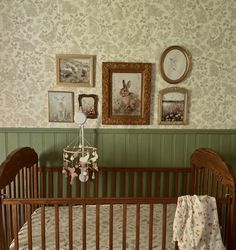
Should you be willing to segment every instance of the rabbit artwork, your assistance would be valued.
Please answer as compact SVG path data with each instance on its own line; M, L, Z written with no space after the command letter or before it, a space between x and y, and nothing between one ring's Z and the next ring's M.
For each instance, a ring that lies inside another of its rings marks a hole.
M125 84L125 80L122 81L123 85L123 86L120 90L120 95L122 99L122 104L124 111L124 112L129 113L134 111L138 109L139 107L139 100L137 96L132 92L129 90L131 86L131 81L129 81L126 83Z

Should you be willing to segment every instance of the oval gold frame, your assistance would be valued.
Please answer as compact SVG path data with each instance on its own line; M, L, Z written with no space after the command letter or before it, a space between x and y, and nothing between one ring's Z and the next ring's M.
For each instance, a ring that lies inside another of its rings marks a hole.
M169 83L174 84L176 84L184 80L187 76L190 70L190 57L189 53L184 47L176 45L172 46L171 46L164 50L164 51L161 56L160 61L160 71L163 79ZM165 71L164 66L164 61L167 56L169 53L170 52L174 50L178 50L184 55L186 62L186 66L183 74L181 74L179 78L175 79L172 79L168 77Z

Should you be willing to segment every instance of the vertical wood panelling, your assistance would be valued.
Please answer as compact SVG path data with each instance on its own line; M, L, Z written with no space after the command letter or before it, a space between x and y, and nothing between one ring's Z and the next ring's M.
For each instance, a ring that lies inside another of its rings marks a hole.
M146 165L150 165L150 136L149 134L145 134L141 133L142 134L138 135L138 149L137 160L138 158L137 166L141 167Z
M114 134L108 133L110 134L103 134L102 137L101 143L98 144L98 149L103 151L99 151L99 158L101 161L99 162L103 162L104 165L108 166L112 165L112 166L116 165L114 159L114 146L115 148Z
M7 149L6 151L7 146L6 133L2 132L0 132L0 162L2 162L5 158L7 154Z
M120 134L115 134L114 137L114 156L113 154L114 160L114 166L118 166L118 167L122 166L122 165L126 159L125 160L126 154L126 142L125 144L126 135L122 133ZM119 157L122 156L124 157Z
M189 166L189 159L191 154L196 148L203 147L210 147L218 151L236 170L236 130L191 130L145 129L85 129L85 138L89 144L98 147L99 159L99 167L106 166L140 166L147 167L152 166L175 167L185 167ZM29 146L34 148L39 155L41 166L60 166L62 163L62 150L65 146L70 144L74 139L78 141L78 129L58 129L6 128L0 128L0 158L1 162L5 159L6 155L16 148L22 146ZM120 181L119 175L116 181Z
M27 133L22 132L24 133L18 133L18 137L19 141L18 146L20 147L24 147L30 145L30 135L31 134Z
M171 167L172 165L173 147L173 134L169 134L167 133L162 135L163 138L161 148L161 165L159 166L166 166ZM168 156L169 154L169 158Z
M30 137L31 142L30 146L35 149L35 150L39 155L40 159L42 159L41 153L46 153L44 152L43 143L43 133L37 132L32 132L31 135L31 139ZM54 144L54 141L53 142Z
M19 147L19 134L16 132L9 132L8 134L7 132L6 139L6 149L7 153L11 153L10 152L18 147Z
M185 136L181 134L173 134L172 137L173 142L172 143L173 157L171 159L172 161L170 166L172 167L179 166L184 166L185 156Z
M205 134L199 133L196 135L196 146L197 148L202 147L208 147L210 146L209 142L210 144L209 139L209 134Z
M183 166L185 167L190 165L190 156L192 152L196 149L196 134L192 133L188 134L183 135L185 136L185 141L184 145L185 143L184 150L184 164Z
M150 139L149 143L150 147L150 166L161 166L161 151L162 139L162 135L159 133L155 134L150 134Z
M137 166L138 164L138 146L139 148L138 141L138 134L131 134L133 133L126 135L126 164L129 166Z

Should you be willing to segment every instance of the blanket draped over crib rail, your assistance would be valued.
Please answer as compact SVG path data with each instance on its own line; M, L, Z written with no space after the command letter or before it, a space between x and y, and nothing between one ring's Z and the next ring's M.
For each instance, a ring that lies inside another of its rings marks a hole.
M189 195L178 197L177 207L174 220L173 227L173 237L174 241L178 241L178 246L180 250L185 250L194 249L199 250L203 249L216 250L224 250L225 248L222 241L219 224L216 201L215 197L211 197L206 195L203 196Z

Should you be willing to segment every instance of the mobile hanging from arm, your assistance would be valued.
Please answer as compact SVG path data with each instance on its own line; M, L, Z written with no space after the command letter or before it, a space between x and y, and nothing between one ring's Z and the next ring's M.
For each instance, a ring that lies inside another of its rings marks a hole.
M85 140L87 144L87 142L84 137L84 124L86 123L87 117L83 112L81 106L77 112L74 117L75 123L79 124L79 137L70 144L65 148L63 150L63 168L62 172L66 175L71 177L70 183L72 184L75 177L79 176L79 180L82 182L87 182L89 178L89 172L92 171L92 179L96 178L95 177L94 171L98 171L97 161L98 159L97 148L93 147L89 145L85 145Z

